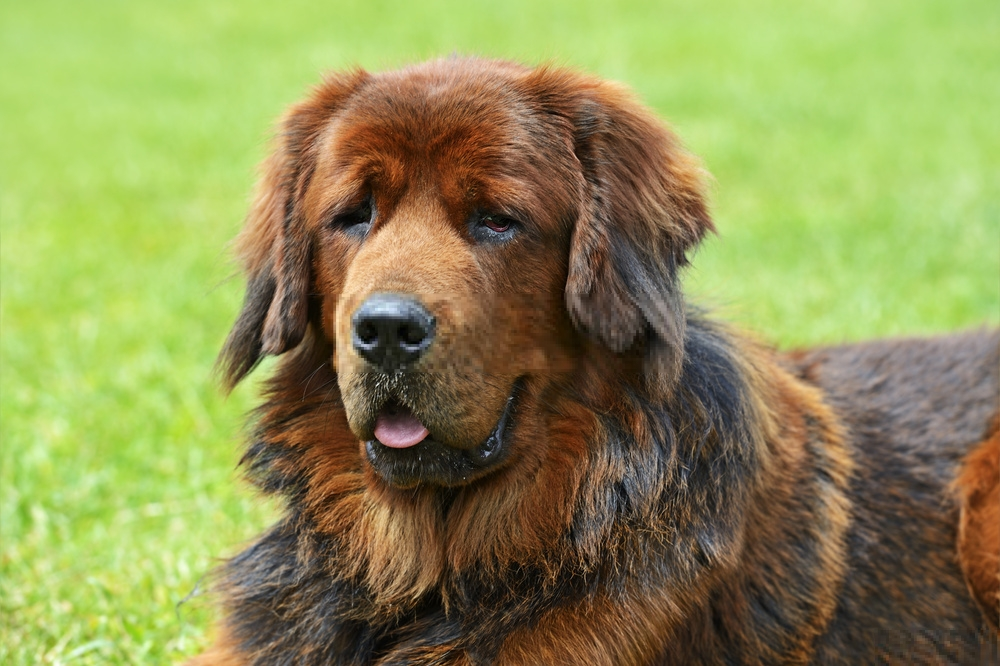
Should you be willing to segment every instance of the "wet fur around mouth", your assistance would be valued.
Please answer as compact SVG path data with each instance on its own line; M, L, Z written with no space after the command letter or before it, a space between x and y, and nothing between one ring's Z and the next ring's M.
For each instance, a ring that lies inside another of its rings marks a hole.
M469 402L475 401L475 397L450 383L447 377L435 372L420 371L400 373L363 372L347 389L352 410L351 426L354 433L363 441L375 440L374 430L378 414L390 404L397 403L413 413L428 429L431 437L439 443L455 449L470 449L480 446L484 439L470 442L467 433L455 425L462 422ZM493 385L498 385L510 381L501 377L490 377L486 379ZM515 389L511 387L505 391L508 398ZM495 425L496 416L489 427Z
M523 386L523 380L517 380L495 428L486 439L477 446L469 449L458 449L434 440L432 435L413 447L402 449L392 449L383 445L375 438L365 441L365 450L372 467L384 481L398 488L411 488L421 484L428 484L449 487L463 485L474 481L499 468L509 456L509 447L503 446L510 430L515 427L517 397Z

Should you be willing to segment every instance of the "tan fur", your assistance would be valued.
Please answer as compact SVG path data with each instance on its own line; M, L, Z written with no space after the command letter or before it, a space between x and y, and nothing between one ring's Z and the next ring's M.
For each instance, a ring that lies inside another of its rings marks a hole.
M1000 417L995 417L985 440L970 453L956 482L961 504L958 544L959 559L971 591L983 610L985 616L994 628L1000 627Z

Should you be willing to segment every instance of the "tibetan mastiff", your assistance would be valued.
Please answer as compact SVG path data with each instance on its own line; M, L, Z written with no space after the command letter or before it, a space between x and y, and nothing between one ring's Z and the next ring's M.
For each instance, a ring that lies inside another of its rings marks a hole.
M555 67L528 68L507 62L453 58L380 74L357 70L331 76L285 115L237 248L248 278L244 304L219 358L224 381L232 388L268 354L280 357L255 418L242 466L259 491L284 498L283 519L216 572L214 586L224 613L212 647L193 664L512 665L987 663L996 658L998 605L1000 334L991 330L929 340L886 341L781 354L730 330L685 303L679 280L692 249L713 227L704 196L704 172L668 129L619 85Z

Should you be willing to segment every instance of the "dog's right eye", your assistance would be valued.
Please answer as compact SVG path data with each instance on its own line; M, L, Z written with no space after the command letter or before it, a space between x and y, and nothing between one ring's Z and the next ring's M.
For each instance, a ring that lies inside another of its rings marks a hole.
M333 230L341 230L349 234L363 238L367 234L374 219L376 211L371 197L367 197L361 204L354 208L334 216L329 225Z

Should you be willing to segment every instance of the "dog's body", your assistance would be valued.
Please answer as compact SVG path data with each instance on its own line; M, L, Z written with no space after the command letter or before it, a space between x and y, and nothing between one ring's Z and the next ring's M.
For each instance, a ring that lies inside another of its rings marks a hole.
M701 171L665 129L618 87L570 72L475 60L447 60L375 76L360 71L329 80L286 117L279 149L269 161L240 246L249 277L245 306L220 358L232 386L266 354L285 354L269 386L244 465L260 489L286 497L286 518L220 571L218 587L228 614L217 642L196 664L397 664L973 663L996 657L997 585L997 435L988 429L1000 406L1000 334L988 331L929 341L896 341L781 355L721 328L685 306L676 276L690 250L712 226L700 191Z
M833 409L848 434L846 438L855 467L850 492L852 521L847 537L845 577L834 618L817 644L817 663L987 663L989 654L996 660L995 644L985 642L980 653L978 616L969 609L967 584L955 574L956 511L949 494L957 470L971 448L982 448L987 424L997 407L998 338L994 333L925 340L885 341L812 352L796 359L800 376L824 390L824 401ZM996 581L1000 567L994 558L993 618L997 612ZM1000 542L993 541L990 548L1000 552ZM993 515L1000 522L1000 502Z

